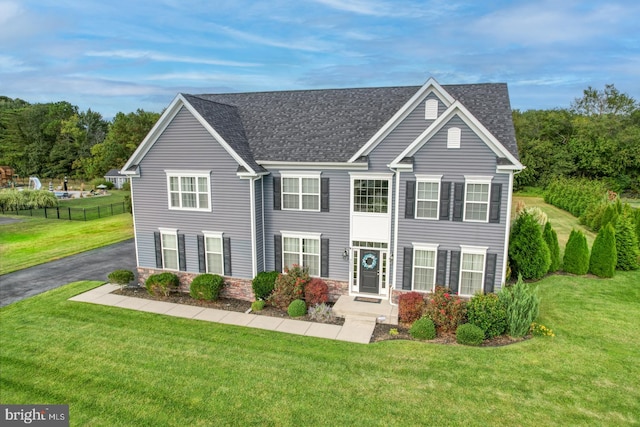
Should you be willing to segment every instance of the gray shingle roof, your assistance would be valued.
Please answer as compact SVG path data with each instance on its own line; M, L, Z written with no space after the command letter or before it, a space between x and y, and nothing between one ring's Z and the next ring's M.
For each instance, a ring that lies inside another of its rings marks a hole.
M253 168L256 160L311 162L345 162L359 150L420 88L419 86L398 87L315 90L246 93L183 95L194 107ZM457 99L517 158L517 148L506 84L473 84L469 85L443 85L444 89Z

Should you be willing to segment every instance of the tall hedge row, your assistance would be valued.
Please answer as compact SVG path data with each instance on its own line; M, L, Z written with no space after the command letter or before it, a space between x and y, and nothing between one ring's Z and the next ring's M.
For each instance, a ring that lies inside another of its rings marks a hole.
M548 185L544 197L545 202L567 211L577 217L580 217L585 214L590 206L599 204L607 195L607 189L604 183L600 181L583 178L562 178L553 181Z

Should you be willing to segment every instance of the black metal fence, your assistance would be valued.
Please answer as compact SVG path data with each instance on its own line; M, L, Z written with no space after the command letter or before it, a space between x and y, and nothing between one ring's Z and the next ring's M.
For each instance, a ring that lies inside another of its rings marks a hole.
M125 202L111 204L92 207L81 208L77 207L56 207L40 208L36 209L2 210L2 214L26 216L39 217L50 219L72 220L87 221L111 216L120 214L127 213L126 209Z

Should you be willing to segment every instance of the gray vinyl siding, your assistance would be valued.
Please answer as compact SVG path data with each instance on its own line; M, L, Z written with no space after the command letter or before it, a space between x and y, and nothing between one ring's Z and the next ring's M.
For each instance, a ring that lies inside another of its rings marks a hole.
M320 178L329 178L330 195L329 202L330 212L321 212L278 210L273 210L273 176L280 176L279 171L271 170L272 174L264 178L265 219L264 224L265 229L266 263L267 272L275 269L274 260L274 234L279 234L283 231L321 233L321 238L329 238L329 278L343 281L347 281L349 277L349 261L343 260L342 255L343 251L349 248L350 188L350 177L348 171L340 170L323 171Z
M263 206L263 182L264 178L258 179L254 181L255 191L255 212L256 220L255 218L256 228L256 251L257 273L264 271L264 253L263 249L264 237L263 216L262 212Z
M404 261L402 247L409 247L414 243L438 244L440 250L460 250L461 245L489 247L487 252L497 254L496 275L496 291L503 280L504 247L507 216L509 184L509 173L496 173L496 156L458 116L454 117L421 148L414 156L414 173L401 173L400 192L400 200L405 200L406 180L415 180L415 174L442 175L442 182L465 183L465 175L488 176L492 177L492 183L502 183L500 223L485 223L452 221L452 214L448 220L404 219L405 204L400 204L397 263L401 274ZM459 127L461 131L461 149L447 149L447 131L452 126ZM450 255L447 259L447 272L445 285L449 285ZM397 287L401 288L403 275L397 274L396 279ZM453 212L453 184L450 211Z
M251 279L252 273L250 212L249 181L236 176L238 164L186 109L182 108L148 152L140 163L140 177L132 178L133 197L135 201L135 225L139 266L155 268L155 250L153 234L159 227L178 229L178 233L185 235L187 272L199 272L197 240L196 236L204 231L220 232L231 239L232 276ZM164 170L211 171L211 212L168 210L167 178Z

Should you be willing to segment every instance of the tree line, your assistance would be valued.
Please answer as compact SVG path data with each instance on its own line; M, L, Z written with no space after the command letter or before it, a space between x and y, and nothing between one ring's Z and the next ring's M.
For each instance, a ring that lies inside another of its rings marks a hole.
M100 113L91 110L79 111L78 107L64 101L52 103L40 103L32 104L23 100L0 96L0 165L11 166L20 177L37 176L47 179L59 178L65 176L82 179L89 179L102 176L112 168L120 169L159 118L161 114L145 111L141 109L127 114L120 112L111 120L105 120Z
M609 189L619 192L640 194L640 109L638 103L631 97L618 91L614 85L606 85L603 91L590 87L583 91L583 96L575 99L569 108L563 109L512 111L521 161L527 168L515 176L516 187L530 186L543 187L560 178L581 178L598 179L604 181Z

